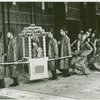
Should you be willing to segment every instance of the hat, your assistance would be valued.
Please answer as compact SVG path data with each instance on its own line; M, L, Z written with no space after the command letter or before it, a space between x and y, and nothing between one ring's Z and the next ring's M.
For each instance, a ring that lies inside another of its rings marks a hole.
M84 31L83 30L80 31L82 35L83 33L84 35Z
M49 33L50 31L53 35L54 31L53 28L49 28Z
M60 28L64 31L68 31L67 30L65 26L63 26Z
M37 37L33 37L31 40L31 42L35 42L35 43L39 44L39 38Z
M14 27L10 27L10 30L7 32L11 32L14 36L15 34L16 36L15 31Z
M10 27L10 32L15 33L15 31L14 27Z
M90 28L87 30L90 32L93 30Z

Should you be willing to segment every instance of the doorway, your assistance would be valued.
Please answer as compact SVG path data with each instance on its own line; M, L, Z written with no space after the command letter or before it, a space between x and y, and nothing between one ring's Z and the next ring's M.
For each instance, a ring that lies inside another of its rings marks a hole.
M72 20L67 20L66 23L67 28L68 32L68 36L70 37L71 43L75 40L76 40L76 39L78 36L80 29L80 21Z
M60 33L59 32L62 25L65 25L65 17L66 19L65 11L65 7L64 2L55 2L54 4L53 2L54 10L54 29L55 33L54 36L58 41L60 37Z

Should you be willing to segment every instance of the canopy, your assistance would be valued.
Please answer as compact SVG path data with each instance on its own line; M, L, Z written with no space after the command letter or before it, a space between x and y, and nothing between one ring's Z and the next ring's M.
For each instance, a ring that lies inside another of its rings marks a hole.
M44 28L43 30L41 26L36 26L35 24L31 24L29 27L25 27L22 31L20 35L25 36L26 36L26 37L30 35L33 36L42 36L47 34L47 32L45 32Z

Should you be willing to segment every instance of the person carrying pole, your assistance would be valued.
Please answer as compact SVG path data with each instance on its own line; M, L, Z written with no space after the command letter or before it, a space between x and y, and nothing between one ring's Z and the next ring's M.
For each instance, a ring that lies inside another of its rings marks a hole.
M7 55L7 61L10 62L14 62L18 61L18 46L17 37L15 36L15 32L13 28L7 33L7 36L9 40L8 48ZM11 79L13 79L13 83L8 86L18 86L19 85L18 78L18 72L17 65L9 65L9 74Z
M69 56L71 56L71 48L70 39L67 35L68 31L67 31L65 26L63 26L60 30L61 37L59 42L60 48L60 52L59 50L60 54L60 57ZM67 77L70 76L69 67L69 60L67 57L66 59L62 59L58 62L60 62L59 66L60 64L59 69L60 70L63 72L63 77Z
M0 65L0 88L5 88L5 84L4 77L5 75L4 70L4 66ZM4 47L1 41L2 36L2 32L0 32L0 63L3 63L4 61Z
M54 59L58 58L58 46L57 41L53 36L53 28L50 28L49 31L48 35L49 39L48 46L48 55L49 59L53 59L54 57ZM50 61L48 64L52 74L52 77L49 79L53 80L56 80L57 79L56 66L56 61Z

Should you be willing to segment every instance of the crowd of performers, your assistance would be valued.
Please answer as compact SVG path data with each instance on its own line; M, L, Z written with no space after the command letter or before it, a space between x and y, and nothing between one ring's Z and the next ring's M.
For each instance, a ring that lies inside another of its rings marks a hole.
M92 29L88 29L88 30L85 34L82 30L79 34L77 40L74 41L71 46L72 46L72 52L73 56L71 60L70 64L74 70L76 72L74 73L81 74L89 75L91 69L95 69L100 70L99 60L100 60L99 56L100 54L100 38L95 35L97 35L96 31L92 32ZM76 47L75 45L76 43ZM75 52L75 56L74 54Z
M48 62L48 66L51 72L52 76L52 77L48 79L55 80L57 79L57 70L61 71L63 76L64 77L68 77L74 73L82 75L89 75L90 69L94 69L95 68L99 70L100 70L99 62L100 58L100 39L96 37L96 31L92 32L92 29L88 29L88 31L86 32L84 32L81 30L77 37L77 38L71 45L70 40L70 39L68 36L68 31L67 31L65 26L64 26L59 30L60 36L61 34L60 39L58 42L54 37L53 35L54 33L53 28L50 28L48 33L47 36L47 55L49 59L56 59L60 57L66 57L65 59L55 60ZM10 30L7 34L9 41L6 55L4 52L4 46L1 40L0 43L0 63L5 62L5 57L7 62L14 62L18 61L19 57L18 57L19 52L18 41L16 35L14 31ZM32 46L32 57L34 58L38 58L43 57L43 52L42 48L40 44L39 38L35 37L37 38L32 38L31 42ZM7 71L10 78L13 79L13 83L9 85L11 86L17 86L19 85L18 78L18 69L17 65L9 65L8 68L9 71ZM0 65L0 88L4 88L5 86L5 80L4 82L5 74L5 67ZM2 37L2 32L0 32L0 41ZM72 71L68 70L71 69L72 69ZM69 56L67 57L65 56Z

